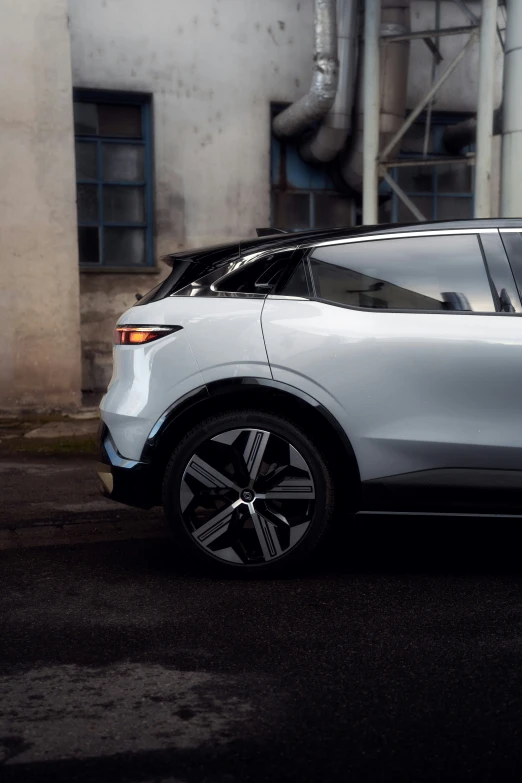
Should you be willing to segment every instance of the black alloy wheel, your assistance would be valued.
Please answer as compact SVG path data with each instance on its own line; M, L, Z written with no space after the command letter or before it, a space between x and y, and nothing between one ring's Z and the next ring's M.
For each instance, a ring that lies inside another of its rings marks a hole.
M316 446L289 421L269 414L239 411L206 420L193 429L175 451L166 472L164 488L164 503L167 520L178 542L200 559L226 570L259 571L276 570L283 563L300 560L313 549L327 528L333 506L333 487L326 464Z

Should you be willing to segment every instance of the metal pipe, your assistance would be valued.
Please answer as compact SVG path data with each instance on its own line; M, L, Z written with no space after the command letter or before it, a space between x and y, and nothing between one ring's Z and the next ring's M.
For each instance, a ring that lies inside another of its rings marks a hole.
M522 102L520 98L520 75L522 71L522 2L518 0L507 0L507 17L505 49L503 97L503 129L500 210L502 217L516 217L522 215L522 177L520 176L519 165L522 158Z
M475 116L453 125L447 127L443 135L443 143L445 148L450 155L460 155L464 147L475 144L476 140L477 120ZM503 108L502 105L493 111L493 136L502 134L502 118Z
M491 182L494 95L496 32L497 20L497 0L482 0L482 9L480 33L480 44L478 94L477 127L474 217L479 218L488 218L492 216Z
M322 118L330 110L336 95L338 80L337 33L336 12L336 0L315 0L314 13L315 44L314 57L314 68L311 85L308 93L276 116L273 122L273 130L276 135L286 137L295 135L305 129L309 124Z
M379 134L380 133L379 144L384 144L402 124L406 108L406 99L409 52L409 41L401 40L400 42L388 43L381 47L379 67L380 99ZM341 174L345 183L354 191L361 192L363 188L363 133L364 123L363 90L361 89L357 109L356 128L349 147L341 164ZM406 34L410 28L410 0L382 0L381 6L380 37ZM364 82L364 66L362 72L362 82Z
M358 27L358 0L337 0L337 25L339 72L337 89L334 102L313 138L305 142L299 149L301 157L307 162L322 163L333 160L343 148L351 131L352 121L352 111L354 99L356 75Z
M380 80L380 19L381 13L380 0L366 0L365 7L364 32L364 40L363 113L364 117L363 134L363 211L362 218L364 224L376 224L378 220L378 166L377 162L379 151Z

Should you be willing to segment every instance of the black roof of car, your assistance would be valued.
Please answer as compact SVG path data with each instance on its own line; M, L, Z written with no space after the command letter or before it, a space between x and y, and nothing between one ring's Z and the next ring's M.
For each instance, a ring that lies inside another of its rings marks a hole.
M255 238L237 239L221 244L182 250L168 255L163 258L169 266L178 261L186 260L208 263L211 258L227 257L237 248L239 254L261 250L265 248L307 244L316 241L326 241L357 236L406 232L453 229L510 228L522 228L522 218L495 218L491 219L482 219L385 224L343 227L331 229L311 229L302 231L267 234Z
M512 218L483 219L384 224L309 230L284 233L279 231L272 234L264 234L256 238L237 239L221 244L183 250L164 256L163 261L172 268L171 274L159 287L158 296L163 295L165 290L179 289L202 276L245 254L273 249L277 250L286 247L299 246L356 236L449 229L520 228L522 232L522 218Z

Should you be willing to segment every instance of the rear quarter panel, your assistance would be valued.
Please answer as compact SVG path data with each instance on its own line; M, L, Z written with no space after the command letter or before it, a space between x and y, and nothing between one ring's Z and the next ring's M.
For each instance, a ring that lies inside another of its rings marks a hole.
M120 454L130 459L139 459L145 442L154 425L168 407L184 395L209 382L236 377L252 377L271 378L261 327L261 313L264 300L227 297L168 297L163 300L138 307L130 308L119 320L120 325L178 325L183 328L174 334L144 346L115 346L113 376L107 393L101 403L102 418L108 426Z

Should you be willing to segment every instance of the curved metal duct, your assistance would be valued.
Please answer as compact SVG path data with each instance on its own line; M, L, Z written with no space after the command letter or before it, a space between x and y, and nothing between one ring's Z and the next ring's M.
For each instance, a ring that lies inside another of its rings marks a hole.
M337 32L339 67L339 74L335 100L314 137L300 146L299 152L304 161L315 163L323 163L333 160L343 148L352 128L352 112L355 90L357 58L358 26L358 0L337 0Z
M405 117L409 58L409 40L382 44L380 60L380 94L381 98L380 127L380 149L384 147L402 125ZM355 191L361 191L363 176L363 116L362 103L359 99L357 109L356 130L352 144L341 166L342 178L349 187ZM381 35L400 35L410 31L410 0L382 0L381 21ZM362 72L360 81L362 85Z
M477 120L475 116L459 123L447 127L443 135L443 143L448 154L457 156L462 154L462 148L476 143ZM502 105L493 112L493 134L498 135L502 133Z
M274 133L278 136L292 136L304 130L309 124L322 118L330 109L334 101L336 93L338 80L337 34L336 13L336 0L315 0L314 15L315 42L314 57L314 68L311 86L309 92L276 116L273 122Z

